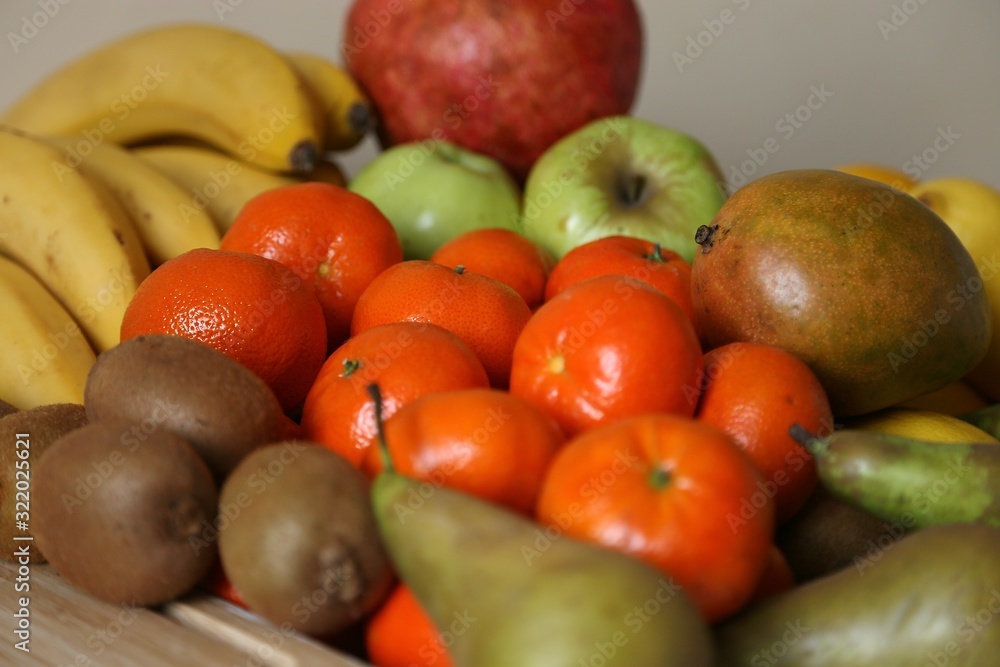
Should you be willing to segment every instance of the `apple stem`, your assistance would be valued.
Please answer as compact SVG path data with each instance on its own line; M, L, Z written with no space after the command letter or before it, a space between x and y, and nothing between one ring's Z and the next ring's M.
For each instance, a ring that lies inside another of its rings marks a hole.
M393 473L395 469L390 456L384 430L383 409L383 404L380 389L378 384L373 382L367 386L367 390L373 401L374 405L374 415L376 423L377 435L377 440L384 469L388 472Z
M619 180L619 196L622 203L629 207L635 206L644 200L647 189L647 181L644 175L638 174L630 174Z
M437 144L436 149L439 155L444 161L453 163L458 161L458 153L455 145L449 142L444 141Z

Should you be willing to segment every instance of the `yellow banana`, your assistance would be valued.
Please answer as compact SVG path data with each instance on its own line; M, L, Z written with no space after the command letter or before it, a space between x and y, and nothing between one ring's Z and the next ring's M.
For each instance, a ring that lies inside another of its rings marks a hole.
M325 137L324 148L329 151L342 151L355 147L373 126L375 116L369 99L353 76L344 68L321 56L304 53L286 53L286 57L302 78L307 88L315 97L325 120Z
M84 388L88 372L95 361L95 354L77 324L66 310L31 273L11 259L0 257L0 309L5 314L0 323L0 357L3 361L4 372L0 376L0 396L18 408L28 409L45 404L67 402L83 404Z
M75 319L96 351L100 352L119 343L122 316L139 283L150 272L149 264L131 220L108 189L98 182L90 180L68 163L58 149L8 128L0 128L0 253L9 256L31 271L48 289Z
M159 170L186 191L189 207L207 211L219 226L219 232L224 234L246 201L260 193L273 188L300 182L298 178L261 169L208 148L186 145L148 145L131 149L133 154L151 166Z
M219 248L220 236L216 223L206 211L192 206L190 196L171 179L124 148L110 143L104 143L93 147L93 151L81 161L78 168L87 177L100 181L109 188L130 216L148 257L154 266L194 248ZM46 137L42 139L64 152L69 159L79 140L66 137Z
M317 158L323 138L318 133L315 106L296 72L279 52L248 34L217 26L178 24L143 31L109 43L89 53L48 77L11 107L0 121L36 134L78 136L91 144L108 142L128 144L163 136L191 136L264 168L282 171L308 171Z

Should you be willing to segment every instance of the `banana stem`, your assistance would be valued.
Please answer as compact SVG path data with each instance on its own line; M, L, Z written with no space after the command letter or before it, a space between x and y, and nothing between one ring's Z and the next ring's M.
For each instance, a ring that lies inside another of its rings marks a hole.
M367 390L372 398L374 405L374 414L376 422L377 436L380 453L384 468L387 472L394 473L395 471L388 449L386 437L385 438L383 415L383 405L380 389L377 383L372 383L367 386Z

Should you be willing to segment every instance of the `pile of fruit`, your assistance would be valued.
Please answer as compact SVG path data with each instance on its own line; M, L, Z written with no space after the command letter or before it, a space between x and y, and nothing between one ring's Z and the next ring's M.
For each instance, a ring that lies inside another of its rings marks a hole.
M631 116L641 57L641 20L631 0L562 4L468 2L356 0L347 18L343 68L314 55L284 54L237 30L195 25L159 27L105 46L52 75L0 116L0 296L6 304L0 382L0 558L47 563L71 585L112 603L154 607L201 590L220 596L280 627L341 646L361 635L360 656L378 667L428 666L993 665L1000 650L997 557L1000 551L1000 278L996 277L1000 192L967 177L922 182L872 163L762 175L729 194L709 149L685 133ZM374 126L384 149L352 179L337 168L337 154L356 145ZM34 537L29 557L10 548L27 533Z

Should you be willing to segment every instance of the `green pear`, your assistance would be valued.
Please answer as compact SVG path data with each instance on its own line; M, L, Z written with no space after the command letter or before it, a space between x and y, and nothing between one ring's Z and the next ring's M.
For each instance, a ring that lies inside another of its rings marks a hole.
M719 667L756 667L764 665L782 667L995 667L1000 649L1000 571L995 554L1000 553L1000 528L978 524L946 524L921 529L897 540L881 540L864 556L859 556L853 564L751 605L714 628Z
M387 550L400 578L411 588L441 632L457 667L554 667L627 666L631 667L712 666L714 649L708 627L679 586L667 576L630 557L573 539L485 501L426 482L422 483L387 470L375 480L371 491L377 522Z

